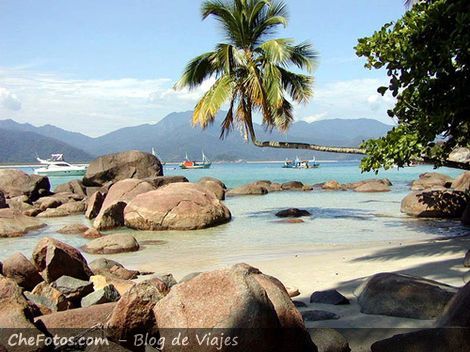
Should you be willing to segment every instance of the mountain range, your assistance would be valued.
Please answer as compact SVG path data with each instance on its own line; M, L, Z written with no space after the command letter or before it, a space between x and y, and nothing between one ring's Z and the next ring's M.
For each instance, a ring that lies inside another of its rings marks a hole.
M74 161L88 161L99 155L133 149L150 151L153 147L164 161L173 162L180 161L187 155L193 159L200 159L201 150L212 160L222 160L229 161L241 159L250 160L281 160L294 157L309 158L315 156L319 159L358 159L357 155L347 155L331 153L313 153L309 151L259 148L245 142L239 131L234 131L224 140L219 139L219 118L205 130L193 127L191 123L192 111L170 114L155 124L147 124L119 129L102 136L93 138L80 133L68 131L51 125L37 127L27 123L19 123L9 119L0 121L0 163L11 162L33 162L36 153L43 158L52 153L64 153L67 160ZM299 121L292 124L287 135L274 131L270 134L261 126L255 123L255 130L259 140L295 141L326 145L349 146L358 146L363 140L384 135L392 127L373 119L331 119L312 122Z

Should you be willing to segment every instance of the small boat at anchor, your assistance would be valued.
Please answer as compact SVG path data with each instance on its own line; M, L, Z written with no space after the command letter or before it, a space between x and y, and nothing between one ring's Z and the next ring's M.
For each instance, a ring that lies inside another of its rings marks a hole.
M181 169L206 169L210 168L212 164L202 151L202 161L190 161L186 153L186 155L185 160L179 165Z
M290 160L286 159L282 167L284 168L299 169L308 169L317 168L321 165L316 161L315 157L311 160L300 160L297 156L295 160Z
M152 148L151 152L152 154L152 155L156 157L160 162L162 166L166 165L166 161L165 163L162 158L158 155L153 147Z
M51 154L51 158L45 160L38 157L36 158L44 167L34 169L34 173L39 175L50 176L83 176L86 174L87 166L74 165L69 163L64 160L63 154Z

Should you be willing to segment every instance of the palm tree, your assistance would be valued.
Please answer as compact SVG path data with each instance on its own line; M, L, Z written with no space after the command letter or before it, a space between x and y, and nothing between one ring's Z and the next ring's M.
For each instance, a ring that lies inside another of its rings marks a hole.
M203 20L211 16L215 18L221 25L227 41L217 44L214 50L203 54L190 61L175 88L181 89L186 87L192 89L200 85L208 78L215 77L215 82L196 105L193 115L193 124L205 128L215 120L216 115L224 104L228 103L228 111L221 125L221 138L223 138L235 127L241 128L246 140L259 147L285 148L347 153L364 153L361 149L356 148L321 146L313 144L269 141L262 142L257 140L253 124L253 114L257 112L261 113L263 126L268 130L287 131L294 119L292 102L305 103L313 96L313 78L312 73L316 63L317 55L310 43L304 42L296 45L292 39L282 38L271 38L277 27L287 25L287 9L285 3L272 0L205 0L202 5L201 11ZM288 69L293 65L299 70L305 70L308 74L293 72Z

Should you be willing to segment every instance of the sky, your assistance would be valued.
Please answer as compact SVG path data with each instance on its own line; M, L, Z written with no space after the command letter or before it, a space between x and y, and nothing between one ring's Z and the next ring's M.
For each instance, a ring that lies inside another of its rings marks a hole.
M176 91L172 88L190 59L214 48L215 44L223 40L222 31L214 19L201 20L200 13L201 0L192 0L0 0L0 119L12 119L37 125L51 124L92 136L98 136L123 127L157 122L171 112L192 110L199 98L212 82L207 80L199 89ZM384 24L400 18L405 10L402 0L286 0L290 12L288 28L280 28L276 36L294 38L299 42L309 40L319 55L318 66L315 71L314 96L308 104L295 107L295 120L311 121L334 118L373 118L389 124L393 123L385 112L394 102L390 96L381 97L375 90L388 81L384 71L371 71L364 68L365 59L356 57L354 48L358 38L370 35Z

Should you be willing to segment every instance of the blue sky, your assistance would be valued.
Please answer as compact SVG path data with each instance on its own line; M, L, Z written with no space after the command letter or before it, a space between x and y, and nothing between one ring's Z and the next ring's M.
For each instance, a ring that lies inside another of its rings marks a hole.
M170 112L191 109L204 89L210 86L208 81L202 88L192 92L184 91L176 92L171 89L189 59L211 48L223 38L216 22L212 20L201 21L199 10L201 2L197 0L92 0L0 0L0 119L9 118L38 125L49 123L91 135L99 135L124 126L156 122ZM385 110L394 102L390 97L379 97L375 89L386 80L384 72L363 69L364 60L356 57L353 49L358 38L371 34L385 23L399 18L405 10L402 0L341 0L331 1L309 0L287 0L290 15L288 28L280 30L277 36L311 41L320 55L319 65L315 73L315 97L308 105L296 107L296 119L310 121L327 118L350 118L369 117L390 123Z

